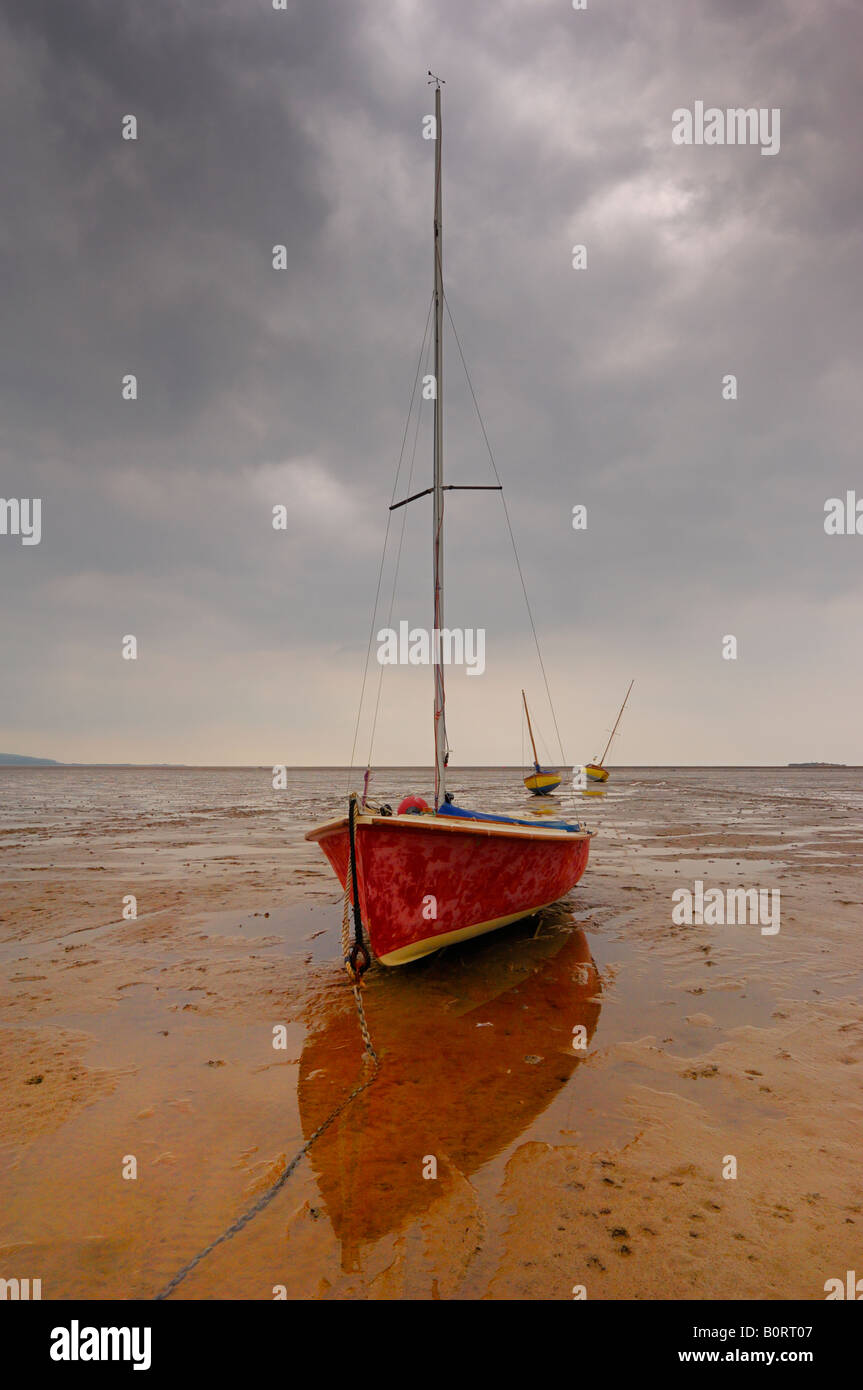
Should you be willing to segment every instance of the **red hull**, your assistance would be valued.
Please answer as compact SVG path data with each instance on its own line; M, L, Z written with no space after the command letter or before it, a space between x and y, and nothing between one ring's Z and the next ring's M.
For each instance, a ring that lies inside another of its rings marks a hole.
M362 814L356 821L357 870L361 913L373 952L385 964L400 964L446 945L489 931L537 911L564 896L580 880L588 860L589 834L535 828L409 815L390 817ZM311 831L306 837L319 843L344 887L349 867L349 838L346 818Z

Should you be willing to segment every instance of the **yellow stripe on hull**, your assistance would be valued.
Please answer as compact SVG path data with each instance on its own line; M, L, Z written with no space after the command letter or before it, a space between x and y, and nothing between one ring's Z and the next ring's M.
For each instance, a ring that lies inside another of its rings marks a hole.
M560 785L560 774L556 772L533 773L524 779L524 785L531 792L538 793L551 791Z
M607 769L593 764L587 764L584 769L587 778L595 782L599 782L603 783L607 781L609 774Z
M388 966L395 966L419 959L444 947L468 940L531 916L549 907L552 903L545 903L534 907L434 937L430 937L398 949L379 958L381 964Z

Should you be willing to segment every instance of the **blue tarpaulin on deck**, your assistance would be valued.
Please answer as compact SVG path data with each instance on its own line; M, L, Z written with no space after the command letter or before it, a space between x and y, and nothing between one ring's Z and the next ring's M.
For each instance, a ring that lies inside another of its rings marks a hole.
M572 833L580 832L579 824L556 820L554 821L539 817L528 820L492 814L473 811L457 806L450 802L438 809L437 814L440 816L523 826L534 828L552 828L565 830Z

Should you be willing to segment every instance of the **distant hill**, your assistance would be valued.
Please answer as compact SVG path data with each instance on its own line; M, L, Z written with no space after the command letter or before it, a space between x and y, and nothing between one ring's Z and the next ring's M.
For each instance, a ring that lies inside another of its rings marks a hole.
M15 754L0 753L0 765L45 766L61 766L62 764L55 760L44 758L33 757Z

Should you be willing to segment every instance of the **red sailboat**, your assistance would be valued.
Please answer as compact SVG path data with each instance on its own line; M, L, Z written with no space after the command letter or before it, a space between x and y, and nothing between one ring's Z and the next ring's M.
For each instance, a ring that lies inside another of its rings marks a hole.
M351 797L348 815L307 832L306 839L319 843L354 906L354 945L348 955L349 966L359 974L369 962L360 934L364 924L374 956L389 967L415 960L445 946L474 937L530 915L560 899L578 882L587 864L590 835L577 824L560 820L537 822L457 808L446 788L448 749L446 736L444 673L440 643L432 642L434 685L435 798L432 809L417 797L405 798L395 814ZM434 631L443 632L443 540L442 375L443 295L441 249L441 95L439 79L435 79L436 141L434 231L434 486L404 501L433 493Z

